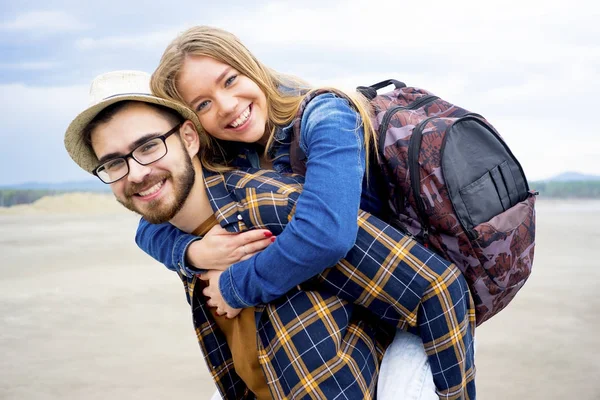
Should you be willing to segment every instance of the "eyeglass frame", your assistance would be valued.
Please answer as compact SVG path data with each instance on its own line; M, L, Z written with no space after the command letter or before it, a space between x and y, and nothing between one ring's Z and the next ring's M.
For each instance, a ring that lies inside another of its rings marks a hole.
M177 132L183 123L181 122L175 126L167 132L162 135L150 138L138 146L126 155L115 157L105 161L101 164L96 167L92 172L99 180L105 184L111 184L117 182L125 177L129 174L130 170L128 159L131 158L140 165L144 166L149 165L153 163L158 161L166 156L168 152L168 147L166 144L166 139L172 135ZM152 161L147 163L143 163L136 159L133 153L148 143L157 139L161 139L165 148L165 153L160 157ZM125 163L127 167L127 172L121 177L113 181L106 182L98 175L98 170L108 163L119 159L124 159Z

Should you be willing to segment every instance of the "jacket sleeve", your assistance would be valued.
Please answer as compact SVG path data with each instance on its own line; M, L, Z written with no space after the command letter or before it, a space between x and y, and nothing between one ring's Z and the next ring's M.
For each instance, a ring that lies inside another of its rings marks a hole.
M307 156L307 170L304 188L297 202L294 216L275 242L256 256L233 265L220 276L220 288L224 298L229 305L236 308L242 308L272 301L296 286L332 266L352 248L357 236L357 219L365 168L364 145L364 134L359 114L349 105L348 101L330 94L316 96L308 105L302 116L300 145Z
M135 240L137 245L146 253L164 265L170 270L179 272L185 276L191 277L199 271L187 263L186 264L185 254L189 245L196 240L202 239L200 237L186 233L178 229L169 223L157 224L151 224L141 217L137 230Z

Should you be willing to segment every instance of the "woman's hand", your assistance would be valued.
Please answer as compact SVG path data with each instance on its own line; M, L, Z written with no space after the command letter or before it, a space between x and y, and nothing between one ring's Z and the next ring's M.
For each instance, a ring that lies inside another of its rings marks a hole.
M222 271L231 265L239 261L247 259L265 248L275 240L275 238L270 231L263 229L258 229L240 233L230 233L217 224L200 240L193 242L188 248L186 252L186 260L193 266L199 269L218 270Z
M221 316L225 315L228 318L233 318L241 312L241 309L235 309L230 307L223 298L219 288L219 279L223 271L209 271L199 275L200 279L207 282L208 286L203 289L203 293L208 299L206 304L210 307L216 308L216 313Z

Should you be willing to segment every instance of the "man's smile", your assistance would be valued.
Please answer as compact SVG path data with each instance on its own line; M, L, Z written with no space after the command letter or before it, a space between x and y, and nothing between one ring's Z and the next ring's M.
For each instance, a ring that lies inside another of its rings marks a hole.
M142 197L144 197L152 195L158 192L166 181L166 179L157 183L148 189L137 193L137 196Z

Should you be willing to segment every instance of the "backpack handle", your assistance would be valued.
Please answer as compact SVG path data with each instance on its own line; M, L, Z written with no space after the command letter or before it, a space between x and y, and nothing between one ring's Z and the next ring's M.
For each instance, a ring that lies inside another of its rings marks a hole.
M374 84L370 86L360 86L355 89L370 100L371 100L377 96L377 91L385 87L393 84L396 90L407 86L406 84L400 81L392 79L389 79L384 81Z

